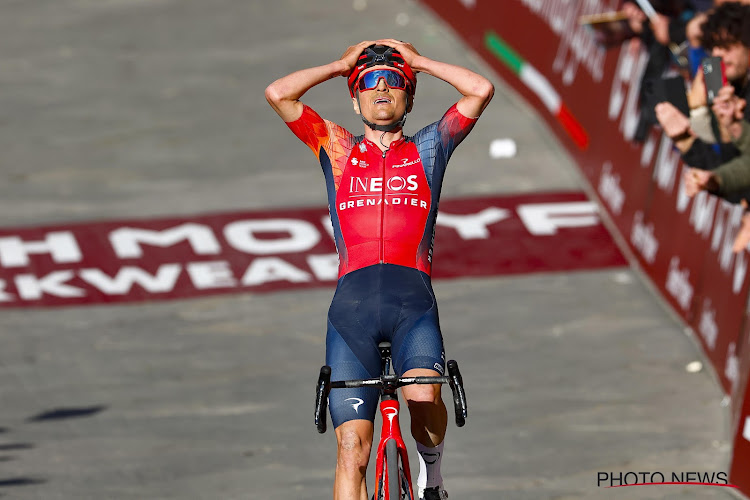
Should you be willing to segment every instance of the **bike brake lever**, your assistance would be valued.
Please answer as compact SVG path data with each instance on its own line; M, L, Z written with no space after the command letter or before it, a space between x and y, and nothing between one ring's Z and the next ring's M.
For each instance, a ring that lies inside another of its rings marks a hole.
M466 395L463 386L463 380L457 363L454 359L447 362L447 368L449 380L449 384L452 390L456 424L459 427L463 427L468 413L468 409Z
M314 413L316 427L319 433L325 433L327 429L327 420L326 416L327 408L327 400L330 389L331 367L326 365L321 368L316 390L315 415Z

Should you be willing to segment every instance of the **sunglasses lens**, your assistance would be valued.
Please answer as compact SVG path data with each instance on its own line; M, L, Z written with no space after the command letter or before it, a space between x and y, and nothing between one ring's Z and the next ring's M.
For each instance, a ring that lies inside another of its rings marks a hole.
M376 70L365 74L359 79L358 87L360 91L369 90L376 88L380 79L384 78L389 88L398 89L406 89L406 81L402 74L395 71L387 70Z

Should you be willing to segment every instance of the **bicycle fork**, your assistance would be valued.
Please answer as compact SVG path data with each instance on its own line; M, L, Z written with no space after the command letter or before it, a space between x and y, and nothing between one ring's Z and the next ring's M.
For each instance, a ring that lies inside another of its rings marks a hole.
M394 483L387 476L389 468L399 474L399 468L386 466L386 449L388 442L392 440L396 443L398 454L398 461L402 467L409 490L409 499L414 499L411 477L406 448L400 429L399 420L400 406L397 398L383 399L379 404L381 416L383 422L381 436L377 451L376 484L376 488L383 488L382 495L378 494L375 498L390 499L389 484L404 484L399 476Z

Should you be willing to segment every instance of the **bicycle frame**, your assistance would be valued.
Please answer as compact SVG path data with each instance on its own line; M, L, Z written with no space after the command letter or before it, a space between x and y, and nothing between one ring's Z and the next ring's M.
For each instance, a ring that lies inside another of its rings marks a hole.
M327 426L326 414L327 406L327 397L331 389L341 388L374 387L380 389L380 400L379 407L382 419L381 435L377 450L376 469L376 498L390 499L389 483L392 478L388 477L386 448L390 440L395 441L398 456L408 486L409 500L414 500L412 483L407 451L401 432L399 422L400 406L397 395L397 389L405 385L418 384L449 384L452 390L456 424L460 427L464 426L467 413L467 406L462 377L455 360L449 360L446 364L448 376L412 377L400 377L390 374L390 343L381 343L382 373L378 379L339 381L331 381L331 366L325 366L321 368L316 391L315 422L319 433L325 433ZM397 477L395 484L401 485L401 478ZM399 474L398 468L395 474ZM378 490L382 487L383 491Z
M414 497L407 450L400 429L399 418L400 405L398 399L391 399L380 401L380 411L382 419L382 423L381 436L377 451L375 484L377 489L382 484L384 489L382 498L389 498L389 483L385 469L385 449L387 441L392 440L396 441L400 461L404 471L409 489L409 498L413 499ZM377 492L376 493L376 498L381 498ZM400 483L400 477L396 480Z

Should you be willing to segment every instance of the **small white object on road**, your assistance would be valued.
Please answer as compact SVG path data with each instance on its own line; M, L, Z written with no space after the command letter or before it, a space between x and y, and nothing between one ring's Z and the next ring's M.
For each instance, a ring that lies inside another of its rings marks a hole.
M631 274L628 272L620 272L614 275L614 281L619 284L630 284L633 282L633 278Z
M514 157L517 152L516 142L512 139L508 138L496 139L491 142L489 152L491 158L507 158Z
M688 363L685 368L685 370L689 373L697 373L701 371L703 367L703 365L701 361L695 361Z

